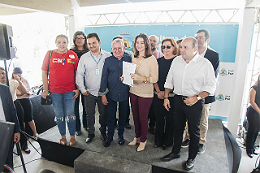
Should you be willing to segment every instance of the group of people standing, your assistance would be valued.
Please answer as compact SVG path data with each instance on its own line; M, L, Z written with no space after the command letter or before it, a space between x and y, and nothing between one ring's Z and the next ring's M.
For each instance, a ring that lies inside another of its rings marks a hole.
M158 38L153 35L149 37L142 32L135 37L133 56L125 52L124 41L121 36L114 37L111 44L111 53L100 48L101 41L97 33L91 33L86 36L83 32L77 31L73 38L73 48L68 51L68 38L64 35L58 35L55 40L57 47L50 56L50 50L46 55L42 67L43 89L42 98L50 94L52 98L56 121L61 135L60 144L66 145L66 123L67 123L70 135L69 146L76 144L75 135L81 135L81 130L79 118L79 101L78 97L80 94L83 106L83 126L88 132L87 143L91 142L95 136L95 108L97 103L98 108L101 137L104 147L108 147L113 140L117 108L119 111L118 128L118 145L124 145L124 128L129 115L129 96L135 128L135 138L127 145L135 145L139 143L137 151L144 151L147 142L148 122L148 112L155 112L155 118L149 117L151 121L155 121L155 147L167 148L174 145L172 152L160 160L167 161L180 157L180 150L183 140L183 132L187 120L187 128L190 135L189 157L184 165L184 169L189 170L193 168L195 158L200 148L205 151L205 142L209 107L207 104L213 102L219 63L219 55L208 46L209 40L209 32L203 28L196 33L196 38L190 37L183 39L179 46L173 38L164 38L161 43L161 52L157 50ZM130 62L136 65L135 73L130 74L134 85L129 86L123 83L124 79L123 72L123 62ZM202 126L205 127L202 144L200 142L200 134ZM203 103L206 97L206 105ZM207 100L212 97L211 101Z

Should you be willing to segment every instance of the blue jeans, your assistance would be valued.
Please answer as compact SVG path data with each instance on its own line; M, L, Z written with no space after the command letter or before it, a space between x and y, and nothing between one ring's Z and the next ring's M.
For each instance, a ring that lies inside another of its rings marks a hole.
M74 136L75 135L76 125L76 118L74 110L75 104L75 100L71 97L73 97L75 93L74 92L70 92L66 93L51 93L52 101L55 114L55 121L58 126L59 131L62 137L66 135L66 125L65 120L67 123L68 127L70 135L70 136Z

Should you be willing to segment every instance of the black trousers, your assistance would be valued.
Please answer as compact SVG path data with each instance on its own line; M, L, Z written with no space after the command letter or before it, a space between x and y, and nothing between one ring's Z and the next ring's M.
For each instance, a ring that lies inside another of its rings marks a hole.
M156 120L155 141L155 145L160 146L164 145L168 147L173 145L174 124L174 99L173 97L169 97L171 107L169 111L166 110L163 104L164 102L164 100L157 97L157 95L155 95L154 97L154 101Z
M255 149L254 145L258 135L258 133L260 129L260 121L259 114L251 107L253 106L249 106L247 109L247 113L246 114L249 125L249 126L246 139L246 152L252 154L255 150Z
M21 130L24 131L25 131L24 122L25 124L25 112L23 107L20 101L20 99L19 101L18 99L14 101L15 106L17 111L17 115L20 127ZM27 141L27 137L22 133L20 133L20 139L21 149L27 149L28 147Z
M93 134L95 130L95 111L96 105L97 103L99 114L99 122L101 126L99 129L102 135L106 133L106 129L107 107L102 102L102 97L100 96L96 96L89 94L88 96L84 96L84 104L86 112L87 125L87 129L88 133Z
M82 121L83 126L86 130L87 126L86 113L86 112L84 104L84 96L81 92L80 95L76 98L75 102L75 106L74 110L75 108L76 124L76 129L77 133L79 131L81 131L81 125L80 121L79 108L80 96L81 98L81 103L83 108Z
M195 159L196 156L198 151L200 136L200 120L202 115L202 111L204 104L204 100L200 100L197 102L192 106L187 106L183 101L183 100L182 96L175 95L174 98L175 106L174 123L175 127L174 138L174 142L173 153L176 154L180 153L181 145L183 137L183 133L185 126L186 120L188 120L188 129L190 136L189 155L188 159Z

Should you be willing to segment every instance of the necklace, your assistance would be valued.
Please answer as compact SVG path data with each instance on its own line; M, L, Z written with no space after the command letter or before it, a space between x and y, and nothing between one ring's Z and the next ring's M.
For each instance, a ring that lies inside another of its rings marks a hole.
M138 57L138 63L136 67L139 67L140 66L142 62L145 58L142 56L143 57ZM139 60L140 58L141 60ZM141 58L142 58L143 59L141 59Z

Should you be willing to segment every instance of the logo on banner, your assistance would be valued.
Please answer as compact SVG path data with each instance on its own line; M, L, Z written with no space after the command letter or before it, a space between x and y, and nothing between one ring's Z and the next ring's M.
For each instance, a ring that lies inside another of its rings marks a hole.
M234 74L234 70L227 70L223 68L220 70L220 71L219 75L222 76L233 75Z
M222 94L220 94L216 96L216 100L221 101L227 100L228 102L230 100L230 96L229 95L225 95L225 96Z

